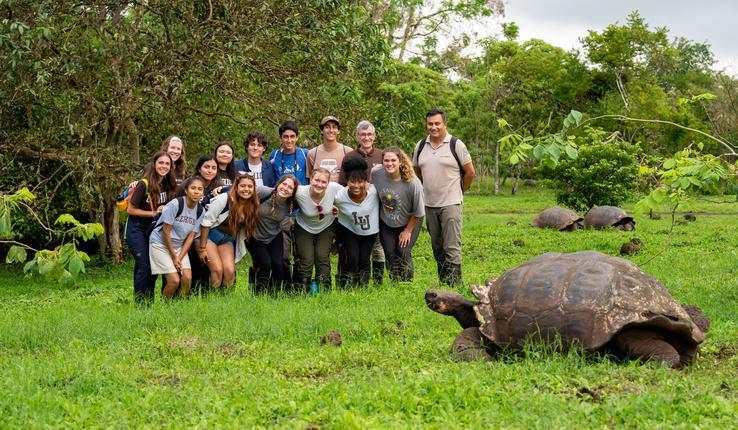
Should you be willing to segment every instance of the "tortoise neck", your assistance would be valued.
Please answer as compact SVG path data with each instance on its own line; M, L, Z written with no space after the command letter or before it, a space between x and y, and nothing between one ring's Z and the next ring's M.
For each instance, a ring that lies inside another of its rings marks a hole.
M477 318L474 310L474 306L479 303L466 299L460 300L458 304L451 314L459 323L463 329L474 327L479 327L480 323Z

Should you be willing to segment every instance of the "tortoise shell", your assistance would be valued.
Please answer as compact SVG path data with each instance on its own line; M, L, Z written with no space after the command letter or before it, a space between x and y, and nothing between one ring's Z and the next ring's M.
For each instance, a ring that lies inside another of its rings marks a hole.
M673 338L680 346L679 351L688 363L695 357L698 345L704 340L705 334L697 327L684 309L672 297L662 283L627 260L592 251L568 254L546 253L506 272L493 282L480 286L473 286L472 291L481 302L474 307L482 334L497 345L519 349L529 340L555 341L560 338L564 350L574 344L588 349L603 350L611 339L622 329L636 327L656 329Z
M567 230L575 230L581 227L583 219L575 211L562 207L550 207L541 212L531 224L533 227L544 228L554 228L562 231Z
M634 229L635 221L623 210L614 206L595 206L586 213L584 217L584 227L592 227L596 229L602 229L612 226L617 227L622 225L631 224L632 228L630 230Z

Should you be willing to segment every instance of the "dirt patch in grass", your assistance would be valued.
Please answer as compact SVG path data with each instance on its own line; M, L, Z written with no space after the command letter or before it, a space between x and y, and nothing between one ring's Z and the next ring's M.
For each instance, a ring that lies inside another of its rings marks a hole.
M331 346L338 347L342 345L342 339L340 334L336 331L331 331L324 335L320 341L320 346Z
M403 321L399 320L382 328L381 333L386 336L398 336L402 335L408 324Z
M219 355L226 357L239 357L243 358L249 355L249 352L243 348L230 342L226 342L219 345L215 348L215 352Z
M600 385L592 388L584 386L579 388L576 393L576 397L584 401L597 402L601 402L604 396L605 392L604 390L605 386L604 385Z
M173 387L177 387L182 383L182 379L178 376L174 375L155 375L144 380L143 382L148 385L156 385Z
M196 336L192 336L194 337L189 337L173 339L168 342L169 349L178 349L193 350L198 348L202 346L202 342L200 338Z
M716 358L719 360L726 360L731 358L735 356L738 352L738 347L731 345L722 345L719 349L712 354Z
M329 375L327 369L300 369L296 370L289 370L282 373L285 379L290 380L317 381L323 381L328 379Z

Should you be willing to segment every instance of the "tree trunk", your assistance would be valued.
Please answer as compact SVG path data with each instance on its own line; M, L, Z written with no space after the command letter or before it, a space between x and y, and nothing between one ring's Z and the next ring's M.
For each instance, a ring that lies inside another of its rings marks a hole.
M511 193L512 195L516 195L517 190L518 186L522 173L522 163L518 162L516 167L516 171L512 179L511 184Z
M398 60L403 61L404 56L406 51L407 45L412 38L414 32L414 28L418 25L415 21L415 15L416 11L415 6L409 6L409 9L407 13L407 19L404 26L403 31L402 38L396 46L399 46L400 51L398 55Z
M140 167L140 146L139 133L137 128L135 124L130 117L126 122L126 128L129 134L129 139L131 150L131 158L133 166Z
M119 213L115 201L114 195L116 191L110 187L104 186L100 188L102 197L99 205L96 211L96 219L104 228L104 233L98 237L101 255L106 259L110 259L114 263L118 264L123 262L123 255L121 238Z
M499 190L500 186L499 181L499 153L500 145L497 141L495 145L494 158L493 174L494 180L494 193L495 195L499 194Z

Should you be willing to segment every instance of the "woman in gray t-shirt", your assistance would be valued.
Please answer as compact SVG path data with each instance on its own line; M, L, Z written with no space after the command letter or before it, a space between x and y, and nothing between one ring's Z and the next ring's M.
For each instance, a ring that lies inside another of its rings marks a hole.
M413 280L413 268L412 249L418 237L422 218L425 214L422 184L415 175L409 158L402 150L396 147L389 147L382 152L382 166L376 166L372 171L371 181L376 188L380 202L379 225L379 235L389 268L390 276L393 280L406 281Z
M293 210L294 198L299 183L294 175L286 174L279 179L274 188L266 187L257 187L257 192L261 201L255 235L246 245L253 262L255 277L255 292L278 292L287 276L284 265L284 246L281 224L284 219L290 216Z

